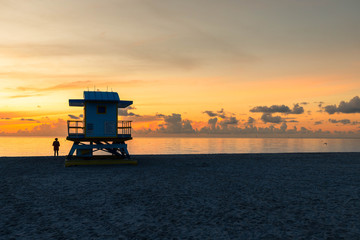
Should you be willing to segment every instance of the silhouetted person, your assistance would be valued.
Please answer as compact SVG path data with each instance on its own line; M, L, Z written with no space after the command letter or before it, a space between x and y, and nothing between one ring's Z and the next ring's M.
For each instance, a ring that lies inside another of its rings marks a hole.
M55 140L52 145L53 145L54 149L54 156L58 156L59 155L59 151L60 141L59 143L58 138L55 138Z

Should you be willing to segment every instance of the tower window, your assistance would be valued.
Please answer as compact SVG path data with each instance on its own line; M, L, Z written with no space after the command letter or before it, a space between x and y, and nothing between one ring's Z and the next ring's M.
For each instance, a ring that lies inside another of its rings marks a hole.
M97 106L97 113L100 114L106 114L106 106Z

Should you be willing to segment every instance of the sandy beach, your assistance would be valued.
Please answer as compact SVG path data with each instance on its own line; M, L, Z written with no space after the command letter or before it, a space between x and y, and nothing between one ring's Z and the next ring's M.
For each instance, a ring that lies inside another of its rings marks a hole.
M360 239L360 153L336 153L304 154L227 154L195 155L160 155L132 156L139 162L138 166L83 166L64 168L64 157L0 157L0 198L1 204L0 239L195 239Z

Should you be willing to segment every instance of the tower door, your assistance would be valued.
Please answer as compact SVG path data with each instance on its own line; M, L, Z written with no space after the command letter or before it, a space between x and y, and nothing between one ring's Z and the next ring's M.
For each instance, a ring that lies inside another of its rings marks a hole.
M117 134L117 128L116 121L105 121L104 131L104 135L107 136L116 136Z

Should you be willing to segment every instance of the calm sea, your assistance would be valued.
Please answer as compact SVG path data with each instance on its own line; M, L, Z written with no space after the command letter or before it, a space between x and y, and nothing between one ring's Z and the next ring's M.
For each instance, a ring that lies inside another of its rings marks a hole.
M159 138L137 137L132 140L127 142L130 154L190 154L235 153L278 153L301 152L360 152L360 139L305 139L283 138ZM52 145L54 138L50 137L0 137L0 156L48 156L53 154ZM61 144L59 155L66 155L72 146L72 142L68 141L64 138L58 138Z

